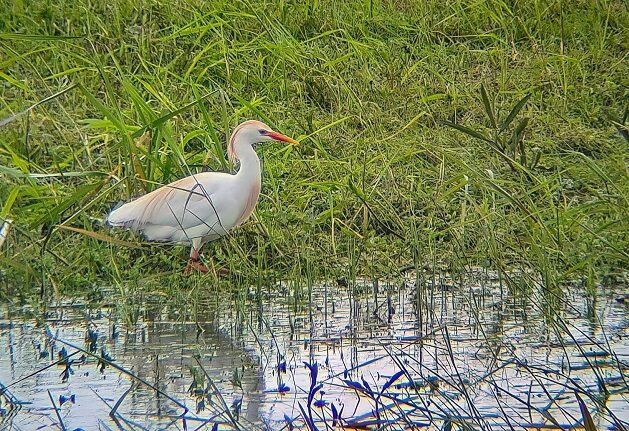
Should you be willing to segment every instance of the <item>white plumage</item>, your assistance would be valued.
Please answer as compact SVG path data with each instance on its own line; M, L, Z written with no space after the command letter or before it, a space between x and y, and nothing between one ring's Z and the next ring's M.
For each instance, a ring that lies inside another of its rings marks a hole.
M236 175L232 175L212 172L197 174L171 183L124 205L112 211L106 220L109 225L127 228L141 232L149 240L158 241L189 242L196 238L211 237L207 240L215 239L225 234L230 229L236 225L238 201L237 194L231 193L235 185L229 184L236 182ZM221 209L220 215L217 208Z
M207 268L199 260L199 250L204 243L226 235L228 231L242 223L250 216L258 200L261 187L261 171L259 159L252 145L258 142L275 140L298 144L295 140L273 131L266 125L258 121L246 121L235 128L228 145L228 155L231 160L239 160L240 166L238 173L234 174L211 172L196 174L176 181L112 210L105 220L110 226L127 228L142 233L147 240L191 244L190 262L187 271L191 268L207 273Z

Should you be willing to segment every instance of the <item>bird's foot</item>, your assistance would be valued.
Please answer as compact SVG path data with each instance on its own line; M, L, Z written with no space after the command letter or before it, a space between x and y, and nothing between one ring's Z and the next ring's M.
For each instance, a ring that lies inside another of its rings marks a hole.
M190 275L196 271L203 273L207 273L209 270L206 265L202 263L199 259L193 259L191 258L188 262L188 263L184 271L184 275Z

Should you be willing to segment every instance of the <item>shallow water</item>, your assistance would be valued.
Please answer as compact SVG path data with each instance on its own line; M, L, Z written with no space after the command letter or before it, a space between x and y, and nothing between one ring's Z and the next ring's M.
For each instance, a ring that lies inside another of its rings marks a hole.
M311 408L320 430L332 423L331 403L342 412L341 417L353 425L389 424L391 429L408 429L411 424L439 429L449 420L481 429L577 427L583 418L575 391L580 394L599 429L618 429L629 422L629 322L623 289L598 288L595 297L585 298L580 288L568 289L566 296L547 306L561 310L554 324L543 310L549 292L535 292L529 300L507 295L493 275L480 272L459 286L448 279L425 284L417 295L411 278L391 284L362 282L349 288L345 283L331 283L313 287L309 301L307 288L290 285L271 286L259 293L249 292L237 301L226 295L212 295L198 303L197 322L186 321L190 310L171 306L167 300L147 302L138 310L137 324L125 324L120 318L120 306L92 307L86 303L65 301L48 308L44 316L27 309L0 307L0 383L9 387L1 404L0 429L54 429L59 422L51 396L66 429L211 429L217 421L224 430L237 420L241 429L280 429L293 419L295 428L304 427L300 405L306 409L311 374L303 362L319 364L317 382L324 385L314 398L325 406ZM373 396L350 388L351 380L377 393L394 373L406 370L380 397L377 409ZM54 364L63 346L76 362L69 368ZM98 366L98 360L76 348L111 357L116 366ZM75 398L59 406L60 396ZM196 374L199 385L191 387ZM109 416L117 402L116 415ZM587 394L600 400L596 405Z

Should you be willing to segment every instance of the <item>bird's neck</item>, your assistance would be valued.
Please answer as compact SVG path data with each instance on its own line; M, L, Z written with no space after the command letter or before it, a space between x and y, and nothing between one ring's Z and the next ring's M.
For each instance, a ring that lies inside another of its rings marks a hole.
M259 158L251 145L241 145L238 149L237 156L240 165L238 173L236 174L238 178L246 181L248 180L258 182L260 181L261 173L261 166Z

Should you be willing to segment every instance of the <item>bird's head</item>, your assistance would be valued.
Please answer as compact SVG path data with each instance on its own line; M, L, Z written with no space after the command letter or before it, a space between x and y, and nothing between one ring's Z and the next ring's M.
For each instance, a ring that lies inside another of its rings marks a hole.
M236 153L237 151L236 146L241 144L250 145L257 143L269 141L278 141L285 142L296 145L298 141L280 133L273 131L269 126L262 122L254 120L250 120L244 122L237 126L232 135L227 148L228 155L232 163L237 157Z

